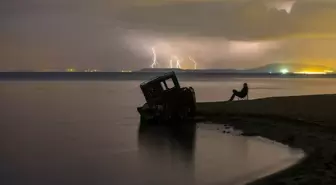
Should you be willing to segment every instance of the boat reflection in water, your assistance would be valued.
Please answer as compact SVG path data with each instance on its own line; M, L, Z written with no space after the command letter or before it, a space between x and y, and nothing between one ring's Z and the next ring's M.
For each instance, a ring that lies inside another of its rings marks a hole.
M152 184L194 184L194 159L196 124L192 123L185 123L170 125L165 125L141 123L139 129L138 142L140 163L145 163L140 166L145 166L144 173L147 173L142 177L147 178L145 183Z

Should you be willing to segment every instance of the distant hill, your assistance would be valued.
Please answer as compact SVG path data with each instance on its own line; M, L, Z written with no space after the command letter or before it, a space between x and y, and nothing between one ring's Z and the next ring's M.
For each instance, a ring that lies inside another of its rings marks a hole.
M188 69L170 68L145 68L138 71L143 72L168 72L172 71L177 72L198 72L215 73L224 73L233 72L237 72L240 70L232 69Z
M285 69L289 72L300 72L305 71L314 72L335 71L333 68L321 65L306 64L288 63L275 63L273 64L267 64L267 65L255 68L243 70L233 69L196 69L198 70L190 69L166 68L145 68L140 70L140 72L167 72L174 71L178 73L181 72L185 72L206 73L271 73L278 73Z
M167 72L174 71L176 72L183 71L183 69L175 68L144 68L138 71L143 72Z

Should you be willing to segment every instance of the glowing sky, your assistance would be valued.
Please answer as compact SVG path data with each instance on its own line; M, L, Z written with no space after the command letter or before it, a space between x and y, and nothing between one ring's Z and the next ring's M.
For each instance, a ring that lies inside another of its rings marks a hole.
M13 0L0 2L0 70L61 69L71 67L80 69L95 68L106 70L137 69L151 66L152 54L151 48L155 46L157 51L157 59L169 66L169 58L174 54L187 60L190 55L198 62L198 66L204 68L243 68L252 67L274 62L299 62L312 61L317 63L336 67L335 37L336 33L336 2L324 0L266 0L219 0L213 1L195 0L63 0ZM193 62L189 61L183 65L194 66Z

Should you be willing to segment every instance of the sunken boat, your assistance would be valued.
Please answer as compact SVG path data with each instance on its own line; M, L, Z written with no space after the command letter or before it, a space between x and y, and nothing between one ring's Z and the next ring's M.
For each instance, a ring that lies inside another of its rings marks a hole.
M143 106L137 108L138 111L141 117L141 122L168 122L175 121L188 120L192 119L195 115L196 109L196 101L195 92L192 87L181 87L174 71L163 74L164 75L156 77L148 81L144 82L140 85L141 90L145 98L146 102Z

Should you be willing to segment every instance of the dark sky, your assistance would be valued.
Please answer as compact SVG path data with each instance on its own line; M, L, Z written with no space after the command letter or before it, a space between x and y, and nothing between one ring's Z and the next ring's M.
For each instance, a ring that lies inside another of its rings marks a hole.
M276 62L293 62L322 64L336 67L336 44L335 40L336 32L336 2L319 0L297 0L294 4L290 1L232 0L205 1L199 0L118 0L11 0L0 2L0 70L23 70L62 69L71 67L79 69L94 68L105 70L138 69L150 66L152 58L152 47L154 47L157 55L157 59L162 67L169 67L170 56L178 56L181 60L182 67L193 67L192 62L188 59L189 55L196 60L199 67L208 68L246 68Z

